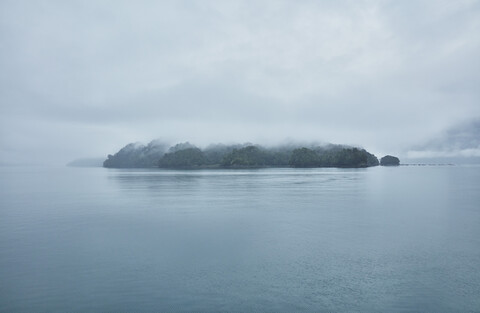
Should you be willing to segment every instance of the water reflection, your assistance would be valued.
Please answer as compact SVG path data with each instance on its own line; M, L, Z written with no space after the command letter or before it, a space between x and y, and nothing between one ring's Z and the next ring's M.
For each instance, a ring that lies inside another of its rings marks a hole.
M210 311L214 310L234 312L255 311L272 312L311 311L430 311L434 312L475 311L480 305L478 294L480 287L480 211L480 172L458 168L400 168L334 169L199 170L195 171L78 169L53 172L18 173L0 177L1 216L0 221L0 281L9 282L0 286L0 311Z
M308 191L314 189L319 193L326 192L333 189L354 190L364 184L368 169L297 169L269 169L247 170L206 170L174 171L153 169L155 170L109 170L108 179L116 183L123 191L145 191L158 193L164 191L173 192L177 191L182 192L197 190L204 190L238 192L247 190L251 192L264 190L279 189L292 192Z

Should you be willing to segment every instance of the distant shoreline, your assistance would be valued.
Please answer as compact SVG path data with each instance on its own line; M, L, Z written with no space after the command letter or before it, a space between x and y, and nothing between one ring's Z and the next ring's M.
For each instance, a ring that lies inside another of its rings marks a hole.
M282 146L266 147L249 143L232 145L217 144L201 149L187 142L177 144L171 147L158 141L152 141L147 146L137 143L128 144L113 155L109 155L103 163L103 167L114 168L146 168L153 167L177 169L240 169L273 168L362 168L381 165L398 165L400 161L396 157L387 155L380 160L374 155L362 148L336 144L312 145L291 144Z
M456 164L448 163L406 163L404 164L400 164L400 166L456 166Z

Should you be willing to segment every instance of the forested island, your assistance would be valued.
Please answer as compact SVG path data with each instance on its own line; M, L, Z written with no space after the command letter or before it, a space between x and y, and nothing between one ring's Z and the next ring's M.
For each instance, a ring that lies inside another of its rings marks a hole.
M109 168L143 168L156 167L172 169L230 168L253 168L276 167L310 168L319 167L361 168L381 165L376 156L361 148L344 145L329 144L323 145L285 145L273 147L266 147L249 143L234 145L215 144L202 149L187 142L178 144L171 147L159 141L153 141L146 145L136 143L130 143L113 155L108 155L108 158L104 161L103 166Z
M397 166L400 164L400 160L396 157L389 155L385 155L387 156L382 157L380 161L380 165L385 166Z

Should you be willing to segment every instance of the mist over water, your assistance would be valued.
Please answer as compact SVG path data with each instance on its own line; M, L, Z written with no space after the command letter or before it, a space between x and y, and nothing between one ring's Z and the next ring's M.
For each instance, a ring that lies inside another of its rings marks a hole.
M277 144L284 140L319 141L361 146L378 155L392 154L401 158L460 157L479 157L480 119L480 65L479 61L480 49L480 7L477 1L421 0L415 1L279 1L250 0L235 2L216 0L188 1L148 1L122 2L84 1L80 3L50 0L46 1L0 1L0 69L0 165L65 164L78 158L105 157L130 142L144 142L159 137L173 143L188 141L200 146L211 143L254 142L264 145Z
M434 166L440 164L480 164L480 2L439 0L397 1L220 1L0 1L0 277L0 312L479 312L480 308L480 166ZM378 165L373 153L379 158L389 154L412 166L357 168ZM360 149L322 149L327 142ZM246 167L272 167L253 170Z
M288 169L179 171L88 168L0 168L0 312L125 311L220 311L239 312L252 311L275 312L307 311L432 312L475 311L480 307L478 292L480 288L480 166L441 166L435 167L379 167L364 169Z

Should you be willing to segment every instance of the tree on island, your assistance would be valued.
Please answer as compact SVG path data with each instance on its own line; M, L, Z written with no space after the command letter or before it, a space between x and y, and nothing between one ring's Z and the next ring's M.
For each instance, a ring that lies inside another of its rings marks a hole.
M320 158L318 154L314 151L310 149L304 147L302 148L296 149L293 151L289 161L289 165L293 167L300 167L304 168L311 167L318 167L320 163Z
M267 166L271 164L271 157L268 152L263 150L256 146L249 146L239 149L235 149L230 153L226 154L223 158L221 165L225 167L254 167Z
M326 150L321 148L316 151L304 147L299 149L295 149L292 153L289 163L290 166L295 167L366 167L378 165L378 159L373 155L362 149L354 148L336 147L333 149Z
M108 155L108 158L103 162L103 166L107 168L145 168L157 166L159 160L167 150L168 146L159 140L153 140L146 146L139 143L130 143L113 155Z
M159 167L166 168L185 168L196 167L205 165L205 158L204 154L200 149L195 147L196 148L187 148L182 150L178 150L174 152L166 153L159 161Z
M367 152L367 166L371 167L372 166L377 166L379 165L379 161L377 157L376 156L372 154Z
M104 167L128 168L157 166L163 168L241 168L264 167L332 167L355 168L375 166L379 165L378 159L372 154L363 149L342 145L331 144L319 146L309 146L305 147L292 145L277 146L268 148L257 145L248 144L238 145L226 145L218 144L209 146L203 150L187 142L178 144L169 148L159 142L154 141L147 146L139 144L128 144L114 155L110 155L104 163Z
M213 144L208 146L203 150L206 160L206 164L212 166L221 164L224 157L235 149L240 149L246 146L247 145L231 145L217 144Z
M399 158L389 155L385 155L387 156L382 157L380 161L380 165L385 166L397 166L401 163L400 162Z

